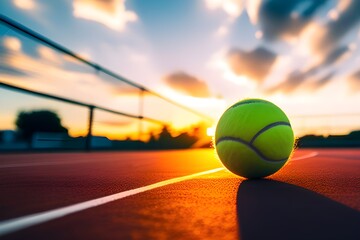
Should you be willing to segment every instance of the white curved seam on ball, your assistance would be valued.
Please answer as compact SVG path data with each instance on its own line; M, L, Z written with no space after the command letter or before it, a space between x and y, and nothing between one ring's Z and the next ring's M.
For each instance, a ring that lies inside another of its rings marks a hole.
M240 138L232 137L221 137L216 143L216 145L224 141L231 141L241 143L248 147L252 150L261 158L267 162L272 163L280 163L284 161L288 160L289 157L283 159L277 160L275 160L268 158L261 153L256 147L244 140Z
M249 143L251 144L255 141L258 136L270 129L276 126L287 126L291 128L291 126L289 122L281 121L277 121L279 122L274 122L264 127L256 133L250 141Z

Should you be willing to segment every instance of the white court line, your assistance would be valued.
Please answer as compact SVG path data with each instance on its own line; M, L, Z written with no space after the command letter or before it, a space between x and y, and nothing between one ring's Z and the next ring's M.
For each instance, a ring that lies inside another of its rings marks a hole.
M0 222L0 236L1 236L45 222L66 216L67 215L98 206L117 200L140 193L151 190L168 185L191 179L199 176L213 173L218 172L225 169L223 167L214 169L189 175L175 178L163 181L157 183L142 187L126 191L103 197L60 208L55 209L25 216L21 217Z
M312 152L306 155L294 158L291 158L289 162L299 160L301 160L317 156L318 155L320 154L317 152Z
M23 229L68 215L74 213L111 202L117 200L140 193L151 190L168 185L191 179L199 176L213 173L218 172L226 168L217 168L214 169L189 175L175 178L163 181L157 183L142 187L126 191L103 197L60 208L52 210L42 212L0 222L0 236L1 236ZM290 161L300 160L313 157L318 155L318 152L313 152L306 155L291 159Z

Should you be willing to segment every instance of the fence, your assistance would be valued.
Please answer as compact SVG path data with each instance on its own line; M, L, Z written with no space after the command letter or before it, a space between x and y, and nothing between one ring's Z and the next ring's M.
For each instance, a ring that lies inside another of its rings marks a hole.
M9 129L14 129L15 116L19 110L46 108L54 109L59 113L72 136L77 137L82 146L89 150L95 141L106 146L106 139L98 136L105 136L111 139L121 139L146 140L150 138L152 133L160 131L166 125L170 125L178 129L186 129L201 122L212 123L213 119L169 99L155 92L129 80L91 61L26 27L0 14L0 91L2 128ZM71 145L77 145L72 141Z

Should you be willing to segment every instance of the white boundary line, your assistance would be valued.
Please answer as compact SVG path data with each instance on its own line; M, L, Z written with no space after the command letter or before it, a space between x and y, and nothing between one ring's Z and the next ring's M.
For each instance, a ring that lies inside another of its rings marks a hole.
M317 152L312 152L308 154L306 154L306 155L294 158L291 158L289 161L289 162L299 160L301 160L317 156L318 155L320 154Z
M218 172L225 169L224 167L214 169L189 175L175 178L163 181L157 183L142 187L126 191L87 201L52 210L46 211L25 216L21 217L0 222L0 236L1 236L23 229L39 224L52 220L63 217L67 215L98 206L114 201L130 196L134 195L168 185L191 179L199 176L213 173ZM318 155L318 152L313 152L306 155L295 158L290 159L290 161L300 160L313 157Z
M0 236L1 236L23 229L39 224L52 220L63 217L67 215L98 206L117 200L140 193L151 190L168 185L191 179L200 176L217 172L225 169L223 167L210 170L189 175L175 178L163 181L157 183L142 187L134 189L95 199L51 210L33 214L21 217L0 222Z

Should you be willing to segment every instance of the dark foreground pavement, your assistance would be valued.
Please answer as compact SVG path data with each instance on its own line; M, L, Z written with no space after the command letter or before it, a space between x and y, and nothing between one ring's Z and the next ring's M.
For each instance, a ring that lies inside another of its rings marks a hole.
M360 150L347 150L337 149L327 150L311 149L309 150L297 150L292 160L281 170L267 179L259 180L245 180L224 170L195 177L140 193L7 234L0 237L6 239L239 239L360 239ZM222 167L213 150L184 150L179 151L117 152L29 154L8 154L0 155L0 222L0 228L5 221L78 203L145 186L162 181Z

